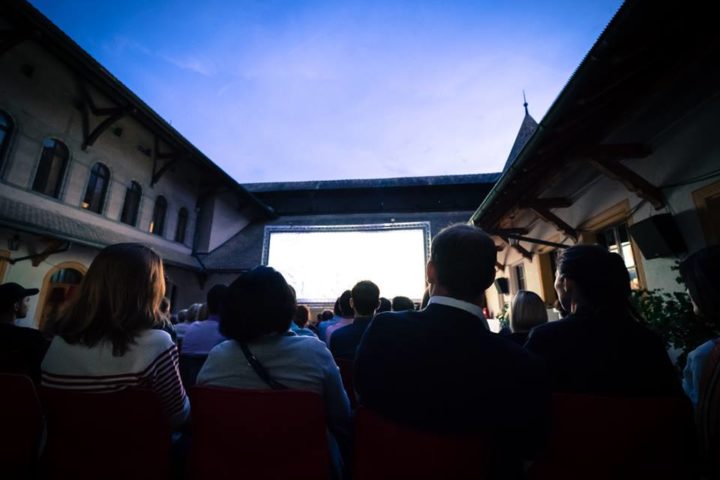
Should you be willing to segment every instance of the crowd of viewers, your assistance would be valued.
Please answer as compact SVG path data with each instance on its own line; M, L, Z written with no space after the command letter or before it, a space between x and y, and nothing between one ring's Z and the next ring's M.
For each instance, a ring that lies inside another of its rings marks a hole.
M92 263L74 299L43 332L15 326L15 320L26 315L28 298L39 292L10 282L0 286L0 364L30 366L25 372L45 387L93 392L110 392L131 387L147 387L158 393L173 426L179 429L188 419L192 410L179 373L179 355L208 356L197 377L197 384L244 389L300 389L319 393L323 399L337 470L350 458L352 415L350 402L335 360L354 361L355 392L360 404L400 423L434 432L488 432L501 444L514 446L503 450L494 468L498 477L521 475L522 465L536 454L550 428L551 394L557 392L636 397L688 395L695 406L702 405L710 370L720 362L720 339L710 339L690 354L681 384L661 339L644 326L630 303L630 279L621 257L599 246L579 245L564 249L558 256L555 287L565 318L548 323L547 307L537 293L518 291L511 305L510 333L504 335L491 332L482 310L484 293L495 280L496 248L490 236L468 225L454 225L440 232L433 240L425 275L429 286L419 308L407 297L384 298L374 282L362 280L339 296L332 311L326 310L314 316L306 305L298 305L295 292L280 273L263 265L239 276L232 284L210 287L204 304L195 304L171 317L161 258L152 250L139 244L119 244L104 248ZM709 247L686 258L680 269L697 313L720 324L720 247Z

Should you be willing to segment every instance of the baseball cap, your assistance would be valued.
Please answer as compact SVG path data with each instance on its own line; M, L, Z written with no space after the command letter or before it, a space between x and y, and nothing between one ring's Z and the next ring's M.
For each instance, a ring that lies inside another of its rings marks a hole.
M16 283L10 282L0 285L0 306L7 306L25 297L36 295L40 291L35 288L27 289Z

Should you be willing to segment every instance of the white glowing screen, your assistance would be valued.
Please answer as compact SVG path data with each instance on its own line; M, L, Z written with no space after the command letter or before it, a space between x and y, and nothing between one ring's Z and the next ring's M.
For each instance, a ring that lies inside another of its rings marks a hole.
M371 280L379 286L381 296L389 298L400 295L416 300L421 299L425 286L425 244L424 229L419 228L396 230L326 231L269 231L267 264L282 273L290 285L296 289L298 300L308 302L333 302L344 290L351 289L354 284L362 280Z

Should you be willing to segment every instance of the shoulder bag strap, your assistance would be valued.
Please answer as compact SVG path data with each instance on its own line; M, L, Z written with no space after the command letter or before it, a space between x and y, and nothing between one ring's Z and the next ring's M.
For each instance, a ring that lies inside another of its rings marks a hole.
M288 389L288 387L272 378L272 377L267 370L259 361L250 350L246 343L242 342L238 342L242 351L248 362L248 364L263 381L273 390L283 390Z

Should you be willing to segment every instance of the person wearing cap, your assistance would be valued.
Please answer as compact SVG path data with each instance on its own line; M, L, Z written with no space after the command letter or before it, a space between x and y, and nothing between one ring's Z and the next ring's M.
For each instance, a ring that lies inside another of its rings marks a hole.
M25 374L31 377L36 383L40 379L40 365L48 348L49 344L39 331L35 329L17 326L15 320L27 317L28 310L28 298L39 293L38 288L27 289L16 283L11 282L0 285L0 371L4 372Z

